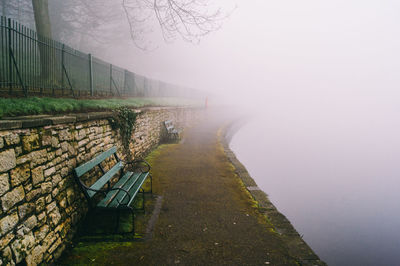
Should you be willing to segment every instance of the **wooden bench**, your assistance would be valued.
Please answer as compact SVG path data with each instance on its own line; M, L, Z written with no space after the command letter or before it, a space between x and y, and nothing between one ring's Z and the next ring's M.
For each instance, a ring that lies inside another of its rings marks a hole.
M143 201L141 210L144 210L145 191L142 187L147 177L150 177L151 187L150 192L152 192L152 178L149 173L150 169L150 165L144 160L137 160L130 162L125 162L119 159L116 153L118 148L113 147L112 148L100 154L91 160L74 169L76 180L81 187L89 203L90 209L113 210L117 211L117 220L116 231L118 231L119 221L119 215L120 211L127 210L132 212L132 218L133 228L132 232L134 232L134 212L136 209L132 205L139 192L143 195ZM86 174L90 176L92 170L97 167L100 169L100 176L93 184L89 185L82 181L82 177ZM105 172L104 165L106 160L108 164L115 164Z
M164 125L167 133L167 136L169 140L179 140L180 136L180 131L175 128L171 120L166 120L168 121L164 121Z

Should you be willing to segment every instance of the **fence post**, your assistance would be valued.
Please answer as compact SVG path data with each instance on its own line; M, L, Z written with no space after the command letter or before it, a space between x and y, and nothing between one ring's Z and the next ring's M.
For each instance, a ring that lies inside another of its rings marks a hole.
M93 86L93 71L92 60L92 56L91 54L87 55L89 56L89 81L90 91L90 95L92 96L94 95Z
M110 64L110 94L113 95L112 90L112 64Z
M8 18L8 43L9 49L8 53L9 53L8 59L9 59L8 65L9 69L9 93L11 96L12 92L12 58L11 53L12 47L11 30L11 20L12 19Z
M123 93L121 93L125 95L127 90L126 86L127 87L126 81L127 71L128 70L124 69L124 81L123 85L124 83L123 88Z
M63 70L64 64L64 55L65 57L64 52L65 46L66 45L62 44L61 60L61 84L62 92L62 96L64 96L64 74Z

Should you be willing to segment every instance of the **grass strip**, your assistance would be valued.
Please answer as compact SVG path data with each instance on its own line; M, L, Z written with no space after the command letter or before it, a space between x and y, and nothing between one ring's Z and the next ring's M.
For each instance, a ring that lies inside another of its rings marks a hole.
M133 107L162 106L200 106L200 101L195 99L173 98L131 98L87 99L52 98L44 97L45 98L34 97L30 97L28 98L0 98L0 118L5 117L9 117L25 115L56 114L74 112L97 111L112 110L122 106Z

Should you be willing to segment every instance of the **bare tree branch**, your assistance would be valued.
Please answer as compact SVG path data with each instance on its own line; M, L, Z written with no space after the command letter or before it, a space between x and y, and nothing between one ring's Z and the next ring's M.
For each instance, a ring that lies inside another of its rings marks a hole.
M163 37L166 42L170 42L174 40L179 36L186 41L194 43L198 43L202 37L220 28L224 19L228 17L228 14L224 15L219 7L210 13L209 9L211 5L209 0L122 0L122 4L130 29L131 38L136 45L140 47L139 43L143 40L143 35L149 31L149 25L148 21L152 16L157 21L162 33Z

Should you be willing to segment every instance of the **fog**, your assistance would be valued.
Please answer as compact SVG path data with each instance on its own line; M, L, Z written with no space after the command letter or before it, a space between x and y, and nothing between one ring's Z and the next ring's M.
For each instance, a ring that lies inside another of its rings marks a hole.
M220 29L204 37L197 46L177 38L174 42L165 43L155 20L149 20L149 29L144 36L148 49L138 49L127 32L129 28L120 5L109 2L106 7L99 7L101 16L110 10L119 20L90 22L91 29L104 34L106 40L96 41L99 35L91 34L82 35L58 34L62 41L71 41L70 45L127 69L154 79L186 87L204 90L208 96L210 105L231 105L244 114L252 113L252 119L232 139L232 148L262 189L269 194L273 203L286 215L315 251L331 265L394 265L400 261L400 236L398 229L400 222L399 191L400 125L400 2L392 0L355 0L351 1L291 0L270 1L262 0L215 1L229 16L224 20ZM49 5L68 3L54 0Z
M211 103L231 103L244 113L250 110L256 115L232 140L232 148L263 190L270 195L272 201L291 221L321 258L331 265L396 265L400 259L400 236L397 229L400 223L399 190L400 159L400 89L400 34L399 1L261 1L238 1L234 4L230 1L219 1L229 11L237 5L220 30L205 37L198 46L179 41L169 44L161 43L156 32L150 36L158 48L151 52L134 50L119 63L161 80L209 91ZM109 57L122 58L110 53Z

